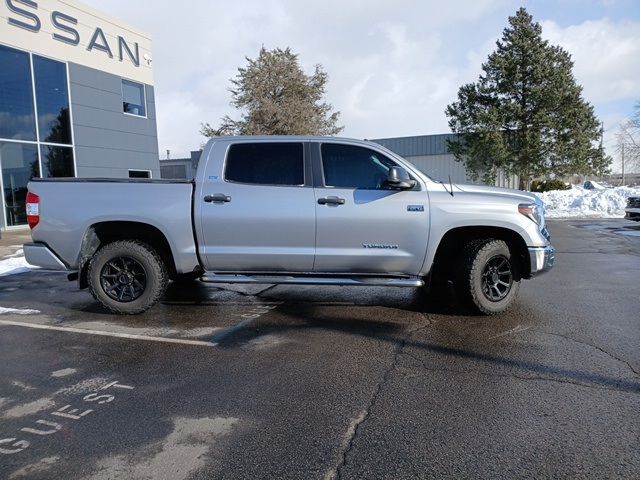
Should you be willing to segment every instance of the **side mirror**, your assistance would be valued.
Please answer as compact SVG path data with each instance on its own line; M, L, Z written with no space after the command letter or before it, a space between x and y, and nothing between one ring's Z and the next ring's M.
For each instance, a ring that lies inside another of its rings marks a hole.
M414 188L416 184L415 180L411 179L408 173L404 168L396 166L392 166L389 171L386 182L386 187L393 189L406 190Z

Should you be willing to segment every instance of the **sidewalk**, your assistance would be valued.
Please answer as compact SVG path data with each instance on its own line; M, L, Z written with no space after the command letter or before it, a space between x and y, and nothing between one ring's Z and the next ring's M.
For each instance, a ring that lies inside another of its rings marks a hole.
M24 243L31 242L31 234L28 228L27 229L4 231L1 233L0 244L0 260L2 260L15 255L18 250L21 250Z

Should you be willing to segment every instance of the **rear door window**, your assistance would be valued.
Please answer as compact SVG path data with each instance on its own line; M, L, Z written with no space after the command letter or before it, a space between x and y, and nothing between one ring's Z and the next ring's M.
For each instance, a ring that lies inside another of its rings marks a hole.
M225 181L259 185L304 186L304 156L302 143L238 143L230 146L227 156L225 170Z

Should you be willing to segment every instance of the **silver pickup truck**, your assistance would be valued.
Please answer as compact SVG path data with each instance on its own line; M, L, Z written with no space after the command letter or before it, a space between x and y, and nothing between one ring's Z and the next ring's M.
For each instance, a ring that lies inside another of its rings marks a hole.
M34 179L28 184L27 213L33 241L23 247L27 261L33 265L69 271L69 279L90 290L95 299L112 312L126 315L144 312L161 299L169 281L196 280L213 283L246 283L405 287L453 290L461 302L486 315L506 310L516 298L522 280L551 269L555 257L545 225L542 203L533 195L521 191L436 182L402 158L379 145L365 141L324 137L221 137L210 140L203 151L195 181L108 179Z

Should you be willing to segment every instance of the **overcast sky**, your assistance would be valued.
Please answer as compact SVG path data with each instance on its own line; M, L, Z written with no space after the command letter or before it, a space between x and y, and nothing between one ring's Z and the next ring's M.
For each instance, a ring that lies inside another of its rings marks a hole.
M523 4L541 25L544 37L570 51L575 63L574 73L584 88L584 97L594 105L599 118L605 122L605 147L613 155L615 129L620 122L631 114L634 103L640 99L640 2L633 0L568 0L515 2L506 0L431 1L327 0L314 2L298 0L259 0L164 2L153 0L84 0L84 2L152 34L160 151L162 157L168 148L173 158L188 156L188 151L197 149L204 139L198 134L201 121L216 126L223 115L235 113L230 106L229 81L245 63L245 56L256 57L262 44L269 49L289 46L296 52L305 71L311 73L314 64L321 64L329 75L326 99L342 114L343 135L358 138L374 138L444 133L449 132L444 108L455 99L460 84L477 80L481 64L493 49L509 17Z

